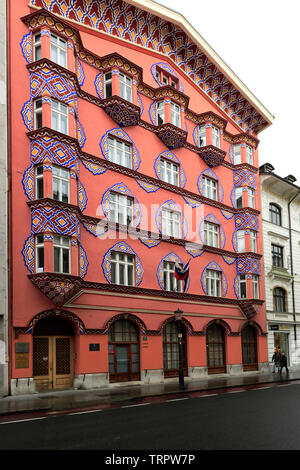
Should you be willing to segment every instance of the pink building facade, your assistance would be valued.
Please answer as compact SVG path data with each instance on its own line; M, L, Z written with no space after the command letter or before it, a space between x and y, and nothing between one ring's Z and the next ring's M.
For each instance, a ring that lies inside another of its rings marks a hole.
M10 278L11 292L9 309L10 381L12 394L26 393L41 389L102 387L115 382L159 383L178 375L178 333L182 333L184 374L192 380L212 374L238 374L267 367L267 353L258 168L258 133L272 122L270 115L238 79L225 73L225 64L189 31L180 16L172 22L168 10L150 2L92 1L87 8L84 1L58 3L45 0L16 0L9 5L9 150L11 181L10 206ZM190 259L190 270L186 287L174 277L175 263L184 266Z

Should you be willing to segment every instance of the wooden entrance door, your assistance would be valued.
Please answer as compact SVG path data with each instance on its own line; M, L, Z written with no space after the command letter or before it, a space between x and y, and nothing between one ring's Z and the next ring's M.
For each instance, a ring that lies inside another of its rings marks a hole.
M139 340L138 331L132 323L126 320L118 320L111 325L109 332L109 343L108 347L109 357L109 370L110 382L120 382L140 380Z
M73 338L69 336L34 336L33 341L33 374L35 385L37 390L45 390L69 388L73 386L74 371L73 358Z
M255 328L250 325L243 328L241 336L242 342L242 352L243 370L246 371L258 370L257 349L257 334Z
M208 373L213 374L226 373L225 345L224 332L223 328L216 324L212 324L207 331L206 343L207 351L207 359Z
M178 333L182 331L182 351L183 355L182 359L184 375L187 375L187 360L186 337L186 332L184 326L179 330L178 322L174 321L166 324L163 330L163 361L164 377L178 377L179 373L179 350Z

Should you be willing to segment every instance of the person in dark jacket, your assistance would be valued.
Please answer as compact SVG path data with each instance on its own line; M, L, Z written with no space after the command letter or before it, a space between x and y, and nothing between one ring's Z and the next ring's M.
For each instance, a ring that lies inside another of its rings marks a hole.
M287 358L284 353L282 353L280 359L280 373L282 372L283 368L285 368L287 373L289 372L287 365Z
M277 367L279 372L280 362L280 355L278 351L278 348L274 348L274 353L272 357L272 360L273 364L272 373L275 373Z

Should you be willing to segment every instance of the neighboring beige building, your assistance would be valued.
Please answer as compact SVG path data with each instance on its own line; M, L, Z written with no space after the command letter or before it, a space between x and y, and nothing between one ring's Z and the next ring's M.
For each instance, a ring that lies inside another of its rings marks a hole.
M263 245L264 257L266 312L268 327L268 340L269 362L271 360L275 346L280 346L282 351L287 354L291 370L300 369L300 187L295 184L296 178L292 175L283 178L274 173L274 167L268 163L260 167L261 200L262 204Z

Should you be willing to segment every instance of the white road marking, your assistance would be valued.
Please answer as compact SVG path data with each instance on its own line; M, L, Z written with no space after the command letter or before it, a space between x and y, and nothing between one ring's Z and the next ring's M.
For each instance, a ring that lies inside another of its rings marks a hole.
M245 392L245 390L237 390L233 391L227 392L229 394L237 393L244 392Z
M90 411L86 411L78 412L68 413L68 415L78 415L91 413L100 412L104 410L88 410Z
M34 421L48 418L46 416L44 417L33 418L27 419L23 419L11 421L4 422L0 423L1 425L6 424L22 423L23 422Z
M251 390L260 390L269 389L272 387L269 386L265 387L254 388Z
M167 402L172 402L186 400L190 398L179 398L177 399L171 399L165 401Z
M208 394L206 395L202 395L198 398L201 398L215 396L220 395L218 394Z
M140 403L142 404L138 404L130 405L122 406L121 408L135 407L149 405L152 403Z

